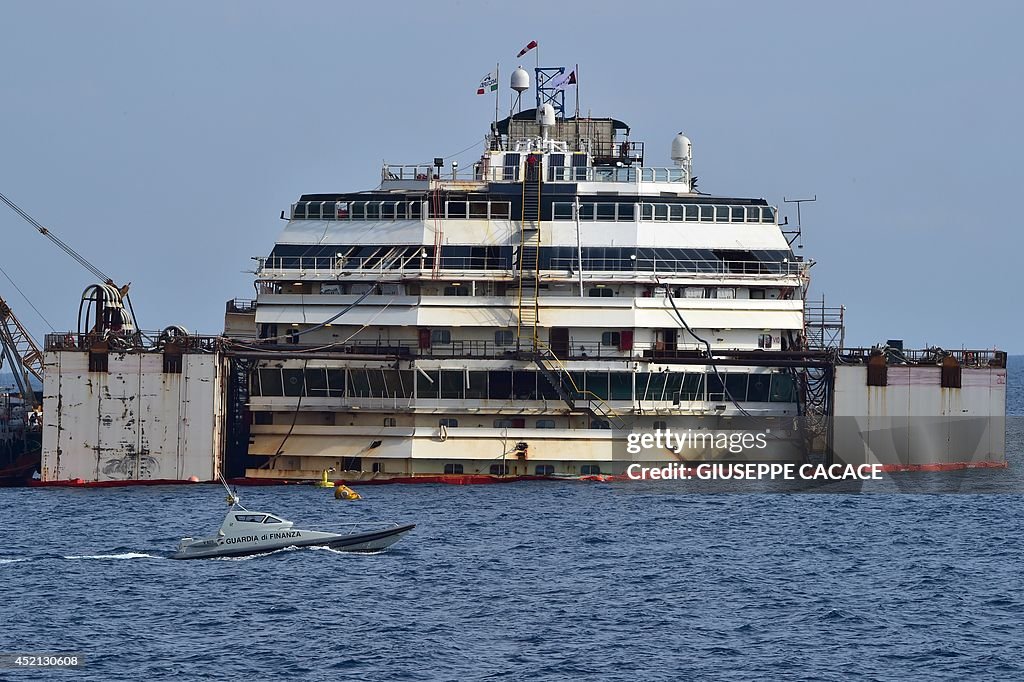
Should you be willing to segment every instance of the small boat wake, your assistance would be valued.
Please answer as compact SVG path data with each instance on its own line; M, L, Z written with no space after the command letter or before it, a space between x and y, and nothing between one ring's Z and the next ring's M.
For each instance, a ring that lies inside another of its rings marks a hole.
M111 560L136 559L145 558L167 558L157 555L138 552L125 552L121 553L104 554L86 555L66 555L62 557L67 560L81 560L88 559Z

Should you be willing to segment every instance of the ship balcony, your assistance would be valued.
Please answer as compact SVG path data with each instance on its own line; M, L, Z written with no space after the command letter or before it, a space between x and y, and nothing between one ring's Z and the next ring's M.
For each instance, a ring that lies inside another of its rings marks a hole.
M390 258L375 255L365 258L355 257L305 256L257 257L256 278L269 280L294 278L309 280L334 280L355 275L380 279L413 279L432 278L435 268L447 279L477 278L497 280L512 279L518 275L518 269L505 257L442 257L436 260L429 256ZM702 277L746 280L800 276L814 262L801 260L756 261L680 259L649 257L643 254L654 250L639 249L640 257L634 254L627 258L583 258L582 265L584 279L594 281L632 281L648 282L664 277ZM539 265L541 279L574 281L579 277L580 261L575 257L544 258Z
M546 182L559 183L580 183L584 182L603 183L672 183L679 186L678 191L689 191L690 174L687 169L675 167L605 166L549 166L544 176ZM488 182L521 182L523 172L521 165L506 166L485 168L479 165L474 172L475 179Z

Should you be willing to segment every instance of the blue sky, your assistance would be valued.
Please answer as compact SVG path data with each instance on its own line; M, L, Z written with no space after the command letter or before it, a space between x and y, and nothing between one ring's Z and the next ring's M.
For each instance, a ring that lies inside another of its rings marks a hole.
M783 197L819 197L803 211L805 256L816 260L812 296L848 305L848 343L865 344L902 337L911 345L992 347L1024 353L1020 210L1024 53L1018 33L1024 22L1024 4L1008 2L717 2L218 3L44 2L0 4L0 135L0 189L118 281L131 281L135 308L146 329L176 323L214 334L222 329L225 300L253 295L250 256L267 255L282 225L277 215L303 192L367 189L377 185L381 162L418 162L455 153L481 139L493 114L493 99L473 95L480 77L500 61L503 87L521 46L536 38L543 66L579 64L582 109L626 120L647 147L648 165L668 165L669 143L680 129L693 140L696 175L704 192L761 197L783 206ZM78 299L89 275L5 208L0 213L0 264L57 329L75 328ZM0 275L0 292L39 337L49 329ZM459 158L465 168L474 160L471 151Z

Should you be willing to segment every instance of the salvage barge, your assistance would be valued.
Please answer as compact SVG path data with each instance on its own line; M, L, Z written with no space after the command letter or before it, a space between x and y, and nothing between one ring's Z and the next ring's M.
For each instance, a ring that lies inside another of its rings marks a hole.
M478 161L461 174L455 162L383 166L379 187L370 191L302 195L282 216L287 223L269 255L257 257L255 301L228 301L224 334L206 338L175 328L145 335L121 318L111 326L100 316L74 333L46 337L42 481L95 483L214 479L219 465L235 477L264 481L319 479L326 469L339 481L370 482L621 476L632 462L767 461L877 463L890 470L1005 466L1006 353L990 350L904 350L896 340L870 349L845 348L842 310L807 303L812 265L792 249L798 235L766 200L698 191L690 140L680 133L667 145L669 165L646 165L647 150L622 120L565 115L563 91L550 85L565 69L536 69L537 106L493 123ZM771 434L767 447L739 452L724 446L630 452L631 435L662 431ZM530 74L518 69L511 86L519 95L529 88ZM118 309L115 289L103 304Z

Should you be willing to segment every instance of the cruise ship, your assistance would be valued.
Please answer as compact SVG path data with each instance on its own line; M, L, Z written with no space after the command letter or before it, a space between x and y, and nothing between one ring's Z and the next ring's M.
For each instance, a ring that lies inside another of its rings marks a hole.
M1005 466L1005 353L993 350L905 350L897 339L870 349L844 348L843 309L807 303L812 263L792 248L801 233L766 199L712 192L698 185L692 143L685 134L662 130L658 144L644 144L621 119L566 112L564 67L514 71L508 116L481 125L480 156L464 169L453 159L383 166L375 190L304 194L280 216L285 224L274 245L255 258L256 299L228 301L223 334L201 337L175 325L151 334L138 331L118 288L109 283L86 291L78 331L46 337L41 484L97 484L213 480L222 468L231 477L253 481L333 479L357 482L433 481L466 482L546 478L622 477L632 463L758 462L879 463L891 470ZM733 447L736 434L762 434L761 447ZM668 431L678 435L674 445L643 438ZM520 104L531 89L535 106Z
M793 370L768 360L805 347L804 302L812 263L793 253L776 210L766 199L699 192L690 140L680 132L654 148L635 138L628 123L614 118L567 116L561 92L539 87L536 106L491 124L481 157L466 170L439 157L432 163L384 166L374 191L304 194L288 209L286 224L270 254L257 260L254 340L238 339L235 349L252 357L247 401L253 422L248 453L269 458L264 467L249 467L251 475L298 476L328 468L362 474L590 475L622 472L627 432L724 428L732 417L796 416L798 410ZM520 68L511 77L517 92L526 88L531 76ZM706 359L725 350L730 359L712 368Z

